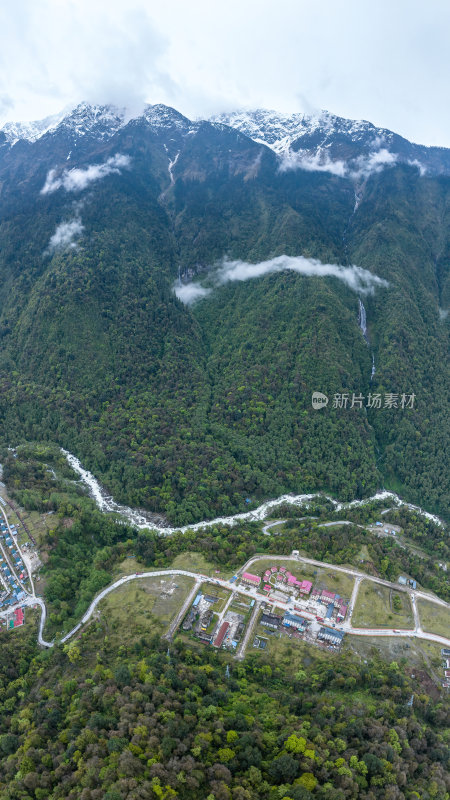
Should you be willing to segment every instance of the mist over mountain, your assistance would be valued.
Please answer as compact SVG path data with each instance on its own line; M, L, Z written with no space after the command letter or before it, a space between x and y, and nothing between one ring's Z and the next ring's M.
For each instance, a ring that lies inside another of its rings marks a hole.
M240 510L259 499L287 492L326 489L345 501L366 495L384 485L442 515L448 515L448 359L450 150L413 144L389 131L327 114L286 116L263 110L222 114L208 120L191 120L164 105L147 106L139 116L130 118L125 109L85 104L38 124L7 124L0 131L0 418L3 444L40 439L55 442L77 454L119 500L164 514L177 525ZM325 409L313 410L310 397L317 390L331 398ZM333 397L348 395L347 407L334 407ZM402 395L414 397L413 408L401 407ZM368 404L368 397L379 394L382 407ZM364 304L365 331L361 325L359 300ZM396 405L384 406L388 394Z

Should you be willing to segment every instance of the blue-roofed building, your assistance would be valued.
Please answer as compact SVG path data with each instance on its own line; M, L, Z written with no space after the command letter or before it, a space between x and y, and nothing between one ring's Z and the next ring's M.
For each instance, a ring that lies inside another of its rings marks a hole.
M319 641L320 640L336 646L340 645L344 637L344 632L335 630L336 629L325 627L321 627L317 637Z
M331 619L333 612L334 608L334 604L329 604L327 608L325 619Z
M201 591L196 597L193 603L193 608L197 607L199 603L202 596L202 595Z
M292 627L298 630L305 630L308 624L308 620L304 618L294 614L290 612L286 612L283 618L283 625L288 627Z

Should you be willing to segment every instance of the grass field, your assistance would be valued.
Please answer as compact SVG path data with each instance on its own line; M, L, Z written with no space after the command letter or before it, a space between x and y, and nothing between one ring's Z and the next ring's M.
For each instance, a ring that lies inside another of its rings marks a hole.
M168 578L143 578L124 585L109 594L100 604L100 615L110 630L117 630L126 637L126 633L129 628L136 637L136 626L140 631L152 629L162 631L180 609L193 584L192 580L184 576L166 577Z
M359 591L351 623L356 627L367 628L387 628L410 629L414 628L413 616L409 596L404 592L393 592L387 587L368 581L362 581ZM393 595L399 596L402 604L401 610L393 611L392 600Z
M176 556L170 566L172 568L187 570L207 575L213 575L217 574L217 577L223 577L222 573L216 573L217 567L207 561L203 554L195 552L184 552Z
M425 600L418 600L417 604L421 626L424 631L441 635L450 638L450 611L444 607Z
M263 557L252 564L249 570L254 574L262 575L266 569L272 566L284 566L299 579L307 579L312 581L314 585L322 589L326 589L337 592L344 598L349 599L352 592L354 581L352 576L331 569L327 569L287 559Z

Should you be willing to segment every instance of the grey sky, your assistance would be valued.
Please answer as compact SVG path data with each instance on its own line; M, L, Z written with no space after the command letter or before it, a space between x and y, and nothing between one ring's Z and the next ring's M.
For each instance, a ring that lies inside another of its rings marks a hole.
M133 113L145 102L165 102L194 117L243 106L273 108L283 111L305 111L322 108L345 117L367 119L422 143L450 145L450 47L450 3L446 0L325 0L226 0L157 0L18 0L0 5L0 121L41 118L84 99L93 102L112 102L130 106Z

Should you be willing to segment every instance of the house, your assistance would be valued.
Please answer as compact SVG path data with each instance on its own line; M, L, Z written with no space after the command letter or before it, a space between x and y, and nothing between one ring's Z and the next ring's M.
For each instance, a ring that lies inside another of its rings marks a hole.
M307 580L302 580L300 588L300 592L303 594L308 594L310 593L312 588L312 584L311 582Z
M337 613L337 620L340 621L346 620L345 619L347 611L347 605L343 604L339 607L339 609Z
M319 600L321 598L322 590L321 590L316 587L312 589L311 595L311 599L315 600Z
M244 572L242 576L242 582L247 583L254 586L259 586L261 579L259 576L253 575L254 574Z
M213 644L213 646L219 648L221 647L228 630L230 626L228 622L223 622L220 628L216 638Z
M261 619L259 623L269 628L276 629L278 628L281 622L281 618L277 615L269 613L263 613Z
M317 636L318 640L320 640L336 646L340 645L344 636L344 632L334 630L334 629L326 627L321 627Z
M270 584L265 584L263 588L264 591L266 592L270 592L272 587L271 586Z
M417 585L415 580L413 579L409 579L408 582L409 586L413 589L415 590Z
M327 590L323 590L321 596L321 601L325 603L325 604L329 601L334 602L335 598L336 598L336 594Z
M304 618L291 613L286 611L282 622L284 626L295 628L295 629L304 631L308 625L308 621Z
M406 577L404 576L399 576L398 581L399 584L402 585L406 586L408 582Z

